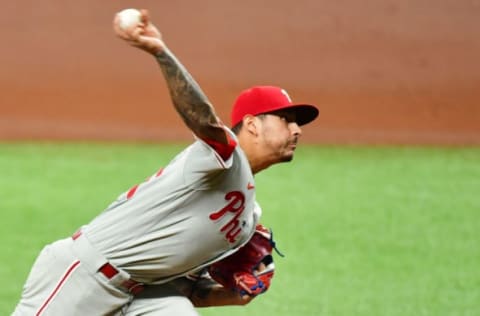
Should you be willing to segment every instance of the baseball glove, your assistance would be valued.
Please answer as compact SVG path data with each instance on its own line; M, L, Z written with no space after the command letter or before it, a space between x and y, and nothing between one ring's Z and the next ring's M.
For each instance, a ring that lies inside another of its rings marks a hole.
M249 241L237 251L231 255L211 265L208 270L211 278L222 285L226 288L236 291L241 295L255 296L264 292L268 289L274 274L274 264L272 254L272 249L275 249L279 255L283 256L276 248L271 231L262 225L258 224L255 232Z

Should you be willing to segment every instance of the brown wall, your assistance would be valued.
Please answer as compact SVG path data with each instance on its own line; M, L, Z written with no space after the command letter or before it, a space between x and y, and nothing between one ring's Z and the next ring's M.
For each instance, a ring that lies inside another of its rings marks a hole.
M121 9L132 6L148 8L170 47L193 74L215 105L220 116L228 122L229 108L239 90L255 84L276 84L286 88L295 101L314 102L322 109L320 119L304 129L306 141L328 143L377 143L480 144L480 0L363 0L232 1L218 0L196 1L104 1L84 0L0 1L2 9L0 24L0 139L52 139L183 140L192 138L172 109L162 76L154 60L144 53L129 47L114 36L111 27L112 15Z

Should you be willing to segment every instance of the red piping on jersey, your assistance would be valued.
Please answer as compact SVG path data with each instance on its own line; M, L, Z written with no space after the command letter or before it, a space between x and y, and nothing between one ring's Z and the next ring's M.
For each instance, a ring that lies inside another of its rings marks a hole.
M127 199L130 199L135 193L138 188L139 184L136 185L129 190L126 196Z
M216 151L224 161L228 160L231 156L234 150L237 145L236 141L226 132L225 134L227 138L227 144L222 143L217 141L205 138L202 138L203 142L204 141Z
M163 172L164 168L160 168L156 174L155 173L155 177L159 177Z
M60 288L65 282L72 272L77 268L80 263L81 262L77 260L70 266L51 294L50 295L40 308L35 315L37 316L41 315L44 310L56 295Z

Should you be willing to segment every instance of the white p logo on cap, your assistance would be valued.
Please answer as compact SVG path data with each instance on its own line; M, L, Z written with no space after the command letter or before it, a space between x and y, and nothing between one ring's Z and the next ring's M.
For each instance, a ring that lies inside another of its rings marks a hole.
M292 101L289 95L286 90L282 89L281 88L281 93L286 96L286 97L291 104L292 102Z

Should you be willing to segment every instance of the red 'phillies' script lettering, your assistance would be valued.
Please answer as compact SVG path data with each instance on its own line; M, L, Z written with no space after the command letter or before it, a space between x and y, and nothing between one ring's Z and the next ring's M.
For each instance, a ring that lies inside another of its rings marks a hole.
M234 217L222 227L220 231L225 233L225 237L230 243L234 243L236 238L241 231L239 217L245 209L245 197L243 193L239 191L230 191L225 196L225 200L230 201L227 205L218 211L214 213L210 214L209 218L214 221L224 216L227 212L235 213Z

